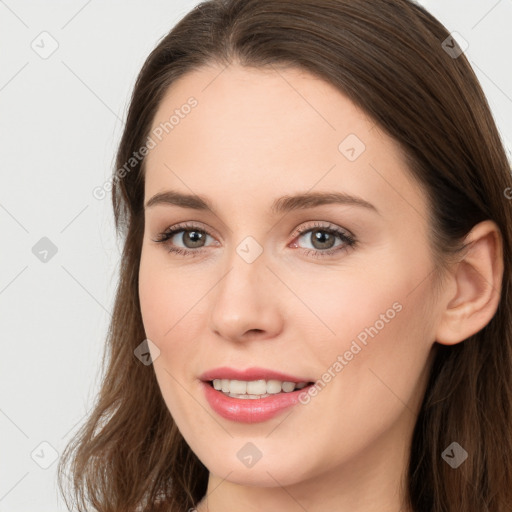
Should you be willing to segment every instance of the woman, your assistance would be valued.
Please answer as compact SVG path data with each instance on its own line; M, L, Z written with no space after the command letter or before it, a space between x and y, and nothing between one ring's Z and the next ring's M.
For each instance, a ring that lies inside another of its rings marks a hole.
M512 503L511 367L512 363L511 282L512 217L507 192L512 190L509 164L486 100L462 50L442 25L418 5L406 0L213 0L200 5L182 19L149 56L138 77L118 153L112 194L116 225L125 239L120 280L108 339L105 377L95 408L60 463L61 480L68 462L79 510L120 511L170 511L299 510L453 512L510 510Z

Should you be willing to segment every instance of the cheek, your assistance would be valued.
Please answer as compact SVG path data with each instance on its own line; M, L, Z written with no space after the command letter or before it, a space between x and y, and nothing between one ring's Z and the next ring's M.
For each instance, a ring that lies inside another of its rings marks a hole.
M396 332L400 325L414 325L414 311L409 311L415 298L414 294L410 294L416 278L413 274L404 273L397 262L385 266L386 272L381 271L384 265L377 268L368 261L361 264L360 269L349 269L320 274L315 278L286 274L284 279L294 291L296 297L288 296L290 292L283 292L290 304L296 304L290 312L295 316L289 316L288 329L294 324L300 324L302 334L299 338L307 345L313 356L326 369L336 360L337 356L351 350L346 357L351 361L367 359L370 345L386 345L386 349L399 342ZM357 358L354 354L359 350Z
M294 289L300 297L304 297L311 311L316 312L307 326L303 324L305 335L312 357L326 373L324 380L334 383L325 386L338 396L334 400L350 401L354 411L367 408L362 404L370 402L378 408L400 402L397 396L405 402L414 398L415 388L422 375L432 344L432 320L428 305L430 298L430 280L425 278L430 267L427 253L417 254L414 266L410 264L411 251L395 249L360 266L361 271L341 272L327 281L322 280L317 287L301 287L297 280Z
M338 428L355 441L359 429L363 426L369 434L373 435L392 425L402 414L416 410L421 399L426 376L425 369L432 346L431 333L432 323L428 309L430 294L427 280L423 281L428 264L418 265L418 269L406 269L398 260L388 265L386 274L372 275L370 271L361 280L339 281L342 287L331 300L323 300L322 317L336 335L323 336L321 344L317 344L316 351L322 354L322 364L326 371L320 379L319 394L310 401L318 410L329 409L332 422L328 428L333 430L333 436Z
M159 357L154 360L153 367L164 400L175 421L184 433L188 432L187 418L196 416L200 411L194 409L195 405L183 391L182 386L192 373L189 364L193 364L193 356L196 349L195 344L199 337L194 331L196 311L197 297L205 294L190 285L190 277L184 278L180 272L169 268L161 263L161 254L149 251L145 253L143 248L139 273L139 296L142 318L146 336L160 349ZM189 388L189 381L185 386Z
M170 268L162 262L162 255L154 252L146 254L143 249L139 274L139 294L141 313L145 330L147 337L155 341L161 350L174 338L183 334L184 329L188 332L191 326L195 325L194 320L200 308L199 300L206 292L205 285L200 279L185 273L175 268Z
M150 268L141 266L141 270L139 274L139 295L142 318L146 336L158 345L161 351L162 347L161 342L166 332L172 325L172 319L169 315L169 299L175 303L175 297L171 297L176 293L173 288L162 286L160 277L158 273Z
M143 249L139 273L139 295L142 318L146 336L157 346L160 352L153 366L163 397L177 424L183 426L186 422L186 418L195 416L201 411L195 410L196 404L183 389L184 385L189 392L192 386L197 386L196 378L198 373L198 368L205 368L198 363L198 358L201 354L200 346L201 340L204 336L205 320L207 316L207 291L215 284L193 273L181 271L168 265L157 251Z

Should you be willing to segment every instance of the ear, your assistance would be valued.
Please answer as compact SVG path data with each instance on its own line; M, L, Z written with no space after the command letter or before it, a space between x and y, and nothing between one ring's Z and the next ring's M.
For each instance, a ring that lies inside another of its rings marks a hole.
M440 344L451 345L461 342L482 329L490 322L498 307L500 299L504 267L503 258L503 245L501 233L497 224L489 219L476 225L466 237L465 241L468 245L463 259L456 264L450 277L453 285L446 288L452 296L446 296L447 302L437 327L436 340Z

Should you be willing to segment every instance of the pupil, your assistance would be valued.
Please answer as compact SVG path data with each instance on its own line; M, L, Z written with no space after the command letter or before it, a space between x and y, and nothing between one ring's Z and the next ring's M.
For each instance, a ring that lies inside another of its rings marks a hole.
M200 245L203 236L201 232L197 231L190 231L189 234L189 238L191 238L192 246L195 247L196 245Z
M325 231L317 230L319 231L314 231L314 238L316 242L325 243L323 239L327 238L328 242L327 248L329 248L333 246L334 241L334 237L329 233ZM326 248L325 246L321 246L321 248ZM330 242L329 244L329 240L330 238Z

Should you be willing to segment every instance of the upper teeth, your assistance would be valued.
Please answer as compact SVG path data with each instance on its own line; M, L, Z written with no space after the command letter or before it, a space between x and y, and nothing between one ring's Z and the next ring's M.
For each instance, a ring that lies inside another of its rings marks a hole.
M301 389L307 385L306 381L297 383L293 382L274 380L263 380L247 381L224 379L213 379L213 386L216 390L235 395L255 395L276 394L282 392L290 392L296 389Z

